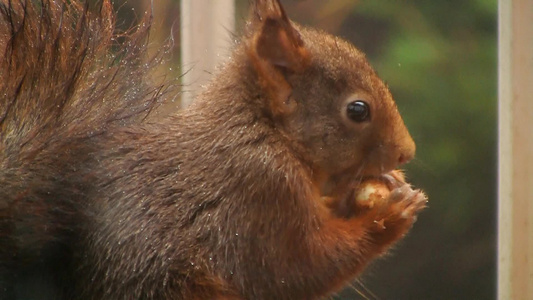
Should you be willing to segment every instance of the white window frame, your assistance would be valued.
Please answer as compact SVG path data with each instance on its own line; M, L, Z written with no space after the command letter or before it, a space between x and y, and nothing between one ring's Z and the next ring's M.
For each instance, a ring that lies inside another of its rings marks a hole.
M499 120L498 204L498 300L533 299L533 106L533 0L499 0L499 55L498 68L499 104L498 108Z

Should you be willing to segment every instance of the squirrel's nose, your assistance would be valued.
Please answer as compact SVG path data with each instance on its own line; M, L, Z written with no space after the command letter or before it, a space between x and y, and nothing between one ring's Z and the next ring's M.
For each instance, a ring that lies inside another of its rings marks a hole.
M398 160L398 164L401 165L402 165L408 162L413 159L414 156L413 155L401 153L399 158Z
M410 161L414 158L415 154L416 147L414 142L411 136L407 136L404 142L403 140L402 146L399 150L397 163L399 164L397 165L402 165Z

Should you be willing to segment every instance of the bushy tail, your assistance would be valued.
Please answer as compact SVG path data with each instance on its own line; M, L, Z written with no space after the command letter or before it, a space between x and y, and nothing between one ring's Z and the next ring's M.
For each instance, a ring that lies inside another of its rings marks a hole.
M101 1L99 5L91 5L75 0L0 0L0 290L6 283L11 264L30 259L24 253L45 253L45 248L58 242L71 233L77 217L76 207L84 200L84 184L79 171L93 151L92 139L114 128L142 121L161 98L162 86L150 85L147 75L151 65L146 63L145 53L150 20L144 20L131 32L120 34L115 33L113 8L108 0Z

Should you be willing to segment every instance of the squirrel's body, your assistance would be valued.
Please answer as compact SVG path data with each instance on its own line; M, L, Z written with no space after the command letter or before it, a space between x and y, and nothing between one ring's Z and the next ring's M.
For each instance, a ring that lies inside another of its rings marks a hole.
M191 106L164 120L146 123L145 115L162 96L161 87L147 83L148 67L142 62L146 23L131 36L120 54L111 55L113 24L109 2L104 1L98 14L77 3L43 1L40 6L0 3L0 51L7 53L1 64L0 144L0 299L19 299L44 286L44 297L74 299L310 299L324 296L341 287L408 230L426 200L422 193L410 189L399 176L389 178L392 192L389 202L369 211L353 211L353 188L364 177L379 177L412 158L415 149L387 89L371 69L361 53L346 42L317 31L292 26L276 1L258 1L243 41L237 45L229 62ZM352 123L343 108L354 95L370 103L372 118Z

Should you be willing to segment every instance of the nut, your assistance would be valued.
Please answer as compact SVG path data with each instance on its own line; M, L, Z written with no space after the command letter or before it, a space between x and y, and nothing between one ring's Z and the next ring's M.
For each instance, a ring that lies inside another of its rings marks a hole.
M359 186L356 191L355 200L357 205L369 208L372 208L374 205L383 201L390 195L390 191L386 183L378 179L374 178L370 178L363 181Z

